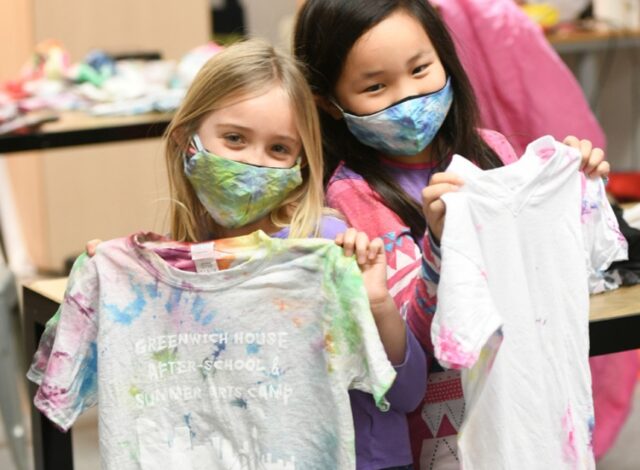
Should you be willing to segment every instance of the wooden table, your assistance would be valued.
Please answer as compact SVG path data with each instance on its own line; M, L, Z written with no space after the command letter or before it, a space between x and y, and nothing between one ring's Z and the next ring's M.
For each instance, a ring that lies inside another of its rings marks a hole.
M596 295L591 298L590 326L591 356L640 348L640 285ZM24 308L26 357L30 360L33 356L46 322L56 311L63 299L67 278L38 281L23 287L24 299ZM30 383L31 411L34 459L36 470L44 470L73 469L73 461L71 439L71 432L62 433L32 405L37 388L36 384Z
M25 134L0 135L0 155L8 153L35 150L93 144L159 137L163 134L173 115L169 113L152 113L132 116L110 117L96 117L80 112L62 112L58 121L43 124L37 131Z
M0 158L4 155L33 150L41 150L53 148L67 147L151 138L162 136L172 117L172 113L153 113L131 116L107 117L95 117L82 112L70 112L59 112L60 120L44 124L36 131L24 134L0 135ZM8 262L8 254L5 249L2 231L2 220L0 220L0 257Z

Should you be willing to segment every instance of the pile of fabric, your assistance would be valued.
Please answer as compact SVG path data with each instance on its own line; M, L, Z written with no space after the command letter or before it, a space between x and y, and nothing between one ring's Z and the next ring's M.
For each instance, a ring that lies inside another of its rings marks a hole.
M202 65L223 48L212 41L189 51L180 61L168 60L131 55L120 57L98 50L91 51L79 62L73 63L69 53L59 41L47 40L37 45L31 58L23 67L16 79L0 84L0 134L18 131L54 119L57 113L70 110L87 112L92 115L130 115L154 112L170 112L178 107L190 82Z

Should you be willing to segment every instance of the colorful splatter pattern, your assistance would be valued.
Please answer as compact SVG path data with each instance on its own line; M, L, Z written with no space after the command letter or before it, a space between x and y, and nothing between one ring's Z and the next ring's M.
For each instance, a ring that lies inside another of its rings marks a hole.
M101 456L103 469L191 468L255 468L282 469L355 467L353 427L347 390L352 388L371 393L381 410L389 407L384 397L396 374L387 360L370 311L360 271L353 259L344 257L339 246L324 240L277 240L258 232L244 237L213 241L217 272L197 272L197 265L188 262L191 245L172 242L155 234L139 234L101 244L94 258L80 257L73 268L63 304L46 329L27 377L40 384L34 404L62 429L68 429L84 409L99 403ZM318 435L332 445L331 455L317 445Z

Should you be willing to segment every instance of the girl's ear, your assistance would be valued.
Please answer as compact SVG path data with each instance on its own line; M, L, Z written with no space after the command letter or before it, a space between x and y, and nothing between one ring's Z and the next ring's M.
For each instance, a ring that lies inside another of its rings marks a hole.
M314 99L317 106L331 116L334 120L339 120L343 118L342 112L329 100L325 96L314 95Z

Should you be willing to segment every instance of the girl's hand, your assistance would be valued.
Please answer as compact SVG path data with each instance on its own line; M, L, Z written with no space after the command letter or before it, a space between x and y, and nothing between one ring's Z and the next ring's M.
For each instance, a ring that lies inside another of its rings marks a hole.
M355 228L350 228L344 233L338 234L335 241L337 245L342 246L346 257L355 254L357 263L362 272L365 286L374 316L376 313L377 307L391 298L387 288L386 269L386 258L382 239L378 238L370 241L367 235L363 232L358 232Z
M102 240L98 239L92 239L86 243L86 245L85 249L89 257L93 257L95 254L97 247L101 242L102 244Z
M351 228L344 233L337 236L335 241L337 245L342 246L346 256L356 255L356 260L362 272L365 286L369 298L370 306L378 331L381 340L388 358L392 364L400 364L405 360L406 348L406 330L405 324L387 288L386 269L387 265L383 242L381 238L376 238L370 242L366 234Z
M609 163L605 161L605 158L603 150L599 148L594 148L591 142L585 139L580 140L574 136L569 136L564 139L563 143L580 151L582 155L581 171L589 178L604 177L608 176L610 169Z
M444 172L433 174L428 186L422 190L422 205L424 214L432 236L438 241L441 239L442 235L446 207L444 203L440 198L443 194L458 190L464 183L458 176L452 173Z

